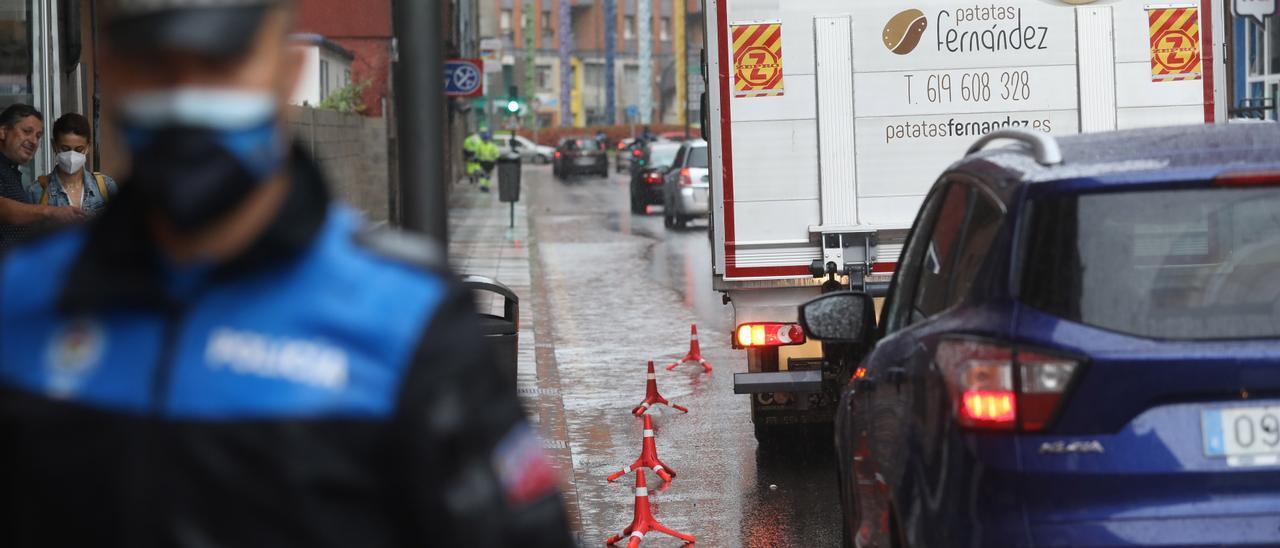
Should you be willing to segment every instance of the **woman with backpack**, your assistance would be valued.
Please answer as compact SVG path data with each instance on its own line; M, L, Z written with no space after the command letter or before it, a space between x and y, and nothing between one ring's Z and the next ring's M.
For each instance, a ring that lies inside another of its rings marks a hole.
M52 151L56 159L56 166L53 173L38 178L38 184L30 188L32 203L43 205L77 207L87 215L96 215L105 207L106 203L117 191L117 183L105 174L86 171L85 166L92 147L90 126L84 115L69 113L60 117L53 125L51 137Z

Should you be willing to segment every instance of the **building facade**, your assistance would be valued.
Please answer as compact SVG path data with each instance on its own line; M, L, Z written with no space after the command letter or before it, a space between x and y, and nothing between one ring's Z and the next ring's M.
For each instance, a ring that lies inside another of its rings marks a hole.
M391 0L361 0L359 9L352 9L350 0L298 0L297 5L297 30L302 33L310 33L322 36L351 53L351 81L365 86L361 96L364 106L363 115L381 117L391 99L391 61L393 42L391 8Z
M305 33L292 36L291 40L294 46L302 52L304 59L299 83L291 99L292 104L303 106L318 106L340 89L350 85L353 81L352 68L353 54L333 41L316 34Z
M541 127L605 125L610 121L606 53L606 0L482 0L481 33L487 45L486 62L501 64L501 70L490 68L490 101L486 104L492 117L497 103L505 103L511 85L517 86L521 98L527 102L525 117L517 123L527 124L533 116ZM703 42L702 5L701 0L609 0L613 3L614 53L612 120L619 125L641 121L641 85L651 86L652 110L648 118L652 123L678 123L687 106L692 108L688 115L691 122L698 119L696 83L690 83L692 100L678 106L675 48L677 44L675 12L679 11L684 19L686 72L697 75ZM569 81L572 119L566 125L562 119L561 58L559 50L561 31L560 2L569 2L571 44ZM642 29L639 2L649 3L652 80L641 83L640 41ZM497 118L497 127L517 122Z

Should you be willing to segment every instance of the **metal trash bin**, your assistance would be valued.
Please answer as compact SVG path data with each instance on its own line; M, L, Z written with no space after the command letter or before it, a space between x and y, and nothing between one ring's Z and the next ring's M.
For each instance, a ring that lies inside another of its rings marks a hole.
M472 291L493 293L503 297L503 316L498 316L484 312L479 315L481 328L486 339L490 344L502 378L509 378L514 383L516 379L517 369L519 313L519 297L508 287L494 279L481 276L467 276L463 278L463 285Z
M521 157L515 153L508 153L499 158L498 163L499 201L504 202L516 202L520 200L521 180Z

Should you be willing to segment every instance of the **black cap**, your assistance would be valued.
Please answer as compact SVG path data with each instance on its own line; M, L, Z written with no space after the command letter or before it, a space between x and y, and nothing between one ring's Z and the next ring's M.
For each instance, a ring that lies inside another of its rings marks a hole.
M181 51L216 57L235 57L244 52L251 43L268 10L284 0L108 0L106 34L113 47L125 53L142 53L158 51Z

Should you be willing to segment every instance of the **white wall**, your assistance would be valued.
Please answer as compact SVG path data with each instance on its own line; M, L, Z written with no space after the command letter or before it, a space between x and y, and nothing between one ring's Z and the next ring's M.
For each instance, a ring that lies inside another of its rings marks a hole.
M328 65L327 74L328 80L327 93L331 93L345 86L349 83L348 75L351 67L350 61L327 50L320 49L320 60ZM323 82L321 82L321 90L326 90ZM325 95L323 93L320 100L323 100Z
M327 90L330 92L338 90L347 84L347 73L350 69L350 61L318 46L313 44L294 45L304 53L303 69L299 83L292 96L291 103L297 105L308 104L314 106L323 101L325 87L321 79L322 73L322 61L328 66L327 73Z
M308 104L313 106L319 103L320 99L319 94L320 90L319 75L319 60L320 56L319 47L315 45L304 44L294 46L304 53L303 67L297 87L294 91L291 103L297 105Z

